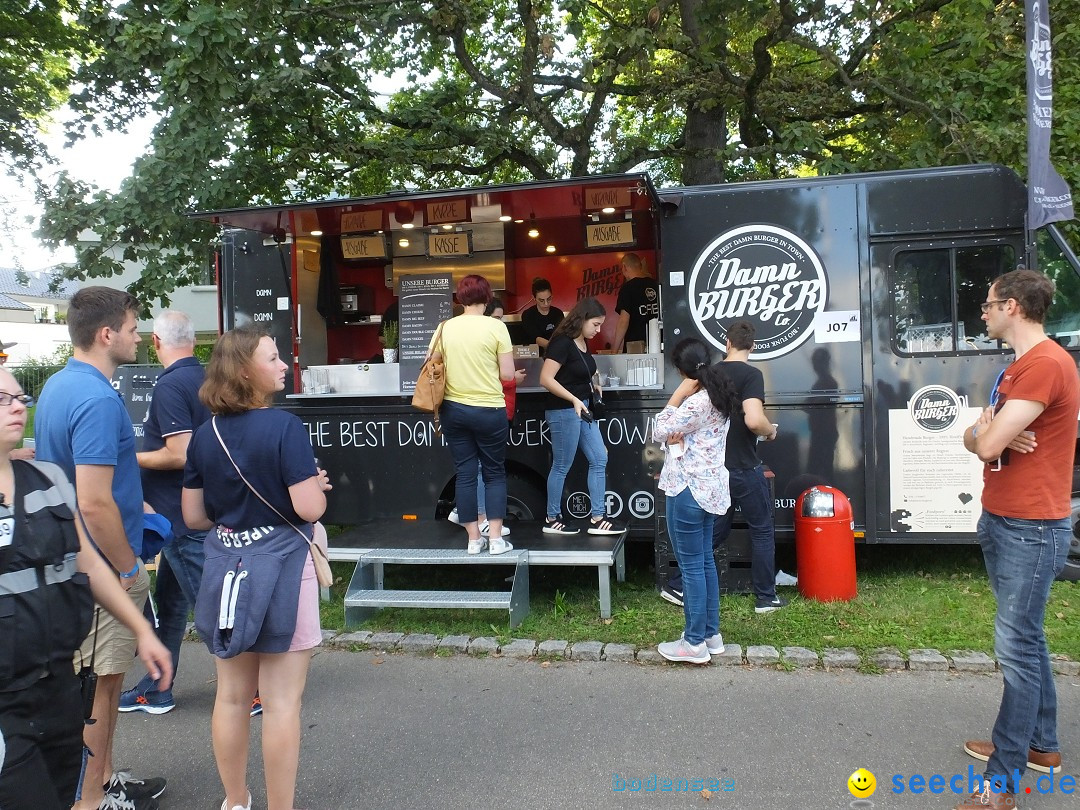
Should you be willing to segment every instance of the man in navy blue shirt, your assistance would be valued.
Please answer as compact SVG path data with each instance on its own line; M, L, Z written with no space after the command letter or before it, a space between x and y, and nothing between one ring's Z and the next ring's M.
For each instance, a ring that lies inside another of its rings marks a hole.
M195 329L189 316L179 311L165 310L154 319L152 339L159 360L165 367L156 384L145 423L144 450L137 454L145 501L172 524L174 538L162 550L162 558L158 566L155 590L159 637L171 653L175 673L190 608L194 607L203 568L205 531L195 531L184 525L180 500L187 450L193 431L211 416L197 395L204 379L204 370L194 355ZM137 685L121 694L119 708L121 712L142 711L151 714L164 714L176 707L171 688L161 693L148 673Z
M149 592L149 577L141 560L143 527L143 496L135 450L135 437L126 408L110 381L119 364L134 362L140 338L137 327L138 301L126 291L92 285L77 292L69 302L68 327L74 353L65 368L53 375L44 386L34 417L37 458L58 464L75 486L78 507L91 541L116 573L135 605L142 611ZM104 611L74 660L76 671L93 656L98 679L92 717L95 721L84 729L84 744L94 755L87 758L77 810L125 806L133 810L158 810L156 798L165 790L165 779L138 779L113 770L112 745L123 678L133 662L136 646L135 634Z

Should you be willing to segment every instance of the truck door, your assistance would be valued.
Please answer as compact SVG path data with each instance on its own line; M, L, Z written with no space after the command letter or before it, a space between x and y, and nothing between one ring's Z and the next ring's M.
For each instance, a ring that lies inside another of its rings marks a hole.
M292 247L290 243L277 244L258 231L229 230L223 234L221 251L222 257L221 301L224 328L228 330L244 324L254 323L264 328L275 341L282 361L288 364L285 389L279 396L293 391L293 331L291 299L291 285Z
M876 324L870 333L873 371L872 408L875 532L866 539L897 542L971 541L978 517L983 465L963 448L962 433L988 402L995 379L1012 354L987 335L980 308L992 279L1015 268L1022 258L1023 241L1018 234L970 238L891 239L871 244L871 285Z
M863 409L863 369L867 316L860 294L866 261L856 183L824 180L686 189L674 200L662 225L662 266L665 347L668 352L682 337L699 337L714 347L718 359L724 355L726 328L736 320L748 319L756 326L755 351L749 359L765 376L766 410L779 425L777 441L759 444L760 457L774 472L777 538L792 537L794 500L808 487L822 482L839 487L851 499L857 526L862 526L866 515ZM678 380L678 373L669 368L666 379Z

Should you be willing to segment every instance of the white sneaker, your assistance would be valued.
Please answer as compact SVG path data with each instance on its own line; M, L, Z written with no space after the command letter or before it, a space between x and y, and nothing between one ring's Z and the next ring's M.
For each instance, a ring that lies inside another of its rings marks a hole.
M228 799L224 799L220 810L251 810L251 795L249 791L246 805L234 805L230 807L227 805Z
M447 519L448 521L457 525L462 525L460 520L458 511L456 507L448 514Z
M710 655L719 655L723 654L725 647L722 636L722 634L718 633L716 635L706 638L705 643ZM685 633L679 637L685 640Z
M490 524L488 520L486 520L480 524L479 530L482 536L488 537L490 533ZM510 528L504 523L502 530L502 536L505 537L510 534Z
M490 539L489 552L492 555L499 555L513 550L513 545L501 538Z
M710 653L704 641L698 645L691 645L681 637L675 641L662 643L658 645L657 649L660 655L669 661L698 664L710 663Z
M488 544L488 541L486 537L482 537L477 540L470 540L468 544L467 553L470 555L477 555L484 551Z

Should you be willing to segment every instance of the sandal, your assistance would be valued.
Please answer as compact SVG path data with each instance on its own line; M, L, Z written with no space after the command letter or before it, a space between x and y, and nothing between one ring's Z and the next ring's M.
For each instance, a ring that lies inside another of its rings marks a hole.
M624 527L606 518L601 518L598 520L591 520L588 530L588 534L599 535L619 535L627 531Z
M542 531L547 534L566 535L575 535L579 533L580 529L568 525L563 522L561 516L554 518L546 518L544 524Z

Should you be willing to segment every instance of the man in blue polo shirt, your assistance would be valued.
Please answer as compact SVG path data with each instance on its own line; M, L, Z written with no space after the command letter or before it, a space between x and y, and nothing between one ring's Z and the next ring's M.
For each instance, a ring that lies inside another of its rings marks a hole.
M174 537L163 549L157 573L154 597L158 621L158 636L171 652L175 673L189 610L194 606L202 575L205 531L195 531L184 525L181 507L181 492L188 445L194 429L210 418L210 414L199 398L199 390L204 380L204 370L194 355L195 329L189 316L179 311L165 310L154 319L152 339L158 358L165 367L155 386L146 421L143 448L136 456L142 471L144 499L154 510L168 519L172 525ZM151 714L164 714L176 707L171 689L160 691L148 673L137 685L121 694L119 708L121 712L141 711Z
M78 291L69 302L68 325L74 355L65 368L51 377L43 388L34 418L37 458L58 464L75 484L78 506L92 542L114 571L137 607L142 610L149 592L149 577L142 562L143 501L133 428L123 403L110 381L119 364L134 362L140 338L137 328L138 301L127 292L94 285ZM134 634L105 611L100 611L100 618L73 662L76 670L93 658L98 680L92 724L85 726L84 743L92 754L87 760L77 810L123 807L133 810L158 810L156 798L165 790L165 779L138 779L113 771L112 746L122 682L133 661L136 647Z

